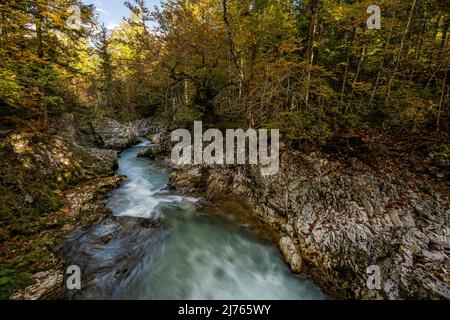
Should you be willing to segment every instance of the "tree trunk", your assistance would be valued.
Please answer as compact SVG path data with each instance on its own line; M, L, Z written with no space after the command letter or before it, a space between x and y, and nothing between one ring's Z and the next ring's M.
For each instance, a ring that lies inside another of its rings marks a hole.
M353 27L352 33L352 37L349 45L348 52L345 69L342 85L341 94L340 104L340 108L341 108L344 102L344 98L346 83L350 61L352 51L353 43L356 37L356 27Z
M410 27L414 11L417 1L418 0L414 0L412 5L411 8L406 28L405 32L402 38L400 47L395 66L394 71L391 78L390 79L388 87L388 92L386 100L386 104L390 103L390 98L392 86L398 70L400 62L406 39L410 31Z
M311 0L310 5L311 14L311 18L309 34L308 40L307 59L308 64L307 79L307 84L305 98L305 102L307 106L309 103L310 97L310 93L312 74L312 70L314 62L314 58L315 40L317 31L318 17L318 10L319 0Z
M444 102L446 99L446 84L448 72L448 70L447 68L444 79L443 84L440 102L437 119L436 126L436 132L438 132L440 128L441 115L444 103ZM447 91L448 93L448 88Z
M371 95L371 99L369 103L369 108L371 108L377 90L381 79L381 75L383 71L386 58L387 54L387 49L389 48L392 35L393 31L393 25L391 25L386 45L384 51L382 59L375 84ZM396 11L394 11L393 15L392 20L395 20L396 15Z
M361 55L359 58L356 72L355 77L352 84L352 90L349 101L348 100L347 106L345 110L344 114L347 114L350 108L354 94L354 89L357 82L359 78L360 73L362 68L362 65L365 60L366 52L367 52L367 48L368 47L364 46L361 51Z

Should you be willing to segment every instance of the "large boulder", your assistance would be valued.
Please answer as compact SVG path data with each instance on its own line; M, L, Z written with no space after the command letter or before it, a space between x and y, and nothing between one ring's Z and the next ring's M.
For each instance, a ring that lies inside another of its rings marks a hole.
M123 124L114 119L103 117L92 117L65 115L52 125L53 135L64 137L67 140L75 142L76 144L85 148L101 149L121 151L138 143L138 137L135 133L131 124Z
M148 136L157 134L161 132L165 131L164 126L159 123L159 122L152 118L148 118L144 119L140 119L132 122L131 125L132 129L137 137L146 137Z
M103 144L102 148L105 149L122 150L135 144L138 142L138 138L135 133L131 125L127 126L115 120L108 118L100 118L92 121L92 127L94 131L102 140L104 144Z

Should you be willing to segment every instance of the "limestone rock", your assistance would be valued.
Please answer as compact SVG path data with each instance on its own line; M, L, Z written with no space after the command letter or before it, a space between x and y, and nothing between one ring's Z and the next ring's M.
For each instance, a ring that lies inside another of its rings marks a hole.
M138 138L132 128L131 125L129 126L124 125L115 120L107 118L100 118L92 121L92 126L94 130L101 138L104 143L103 149L121 150L131 146L138 142Z
M41 272L36 274L31 277L35 282L35 284L26 288L25 289L14 294L11 298L13 300L38 300L42 298L47 294L58 289L61 285L63 280L63 275L61 271L57 270L48 270L50 271Z
M448 259L447 255L445 253L441 252L434 251L428 250L422 250L422 261L425 263L441 261Z
M292 272L296 273L300 273L302 270L302 260L300 251L298 249L291 239L291 238L287 237L283 237L282 239L281 237L279 244L281 251L283 254L285 261L289 264L292 271Z
M302 251L301 258L308 267L308 271L316 282L326 284L327 292L335 297L344 298L372 299L382 297L392 299L446 299L450 290L448 254L450 227L449 197L435 193L433 197L421 191L414 177L405 178L403 174L391 171L375 170L356 160L349 165L343 165L339 161L327 159L319 153L304 154L293 152L285 152L281 154L280 171L274 176L261 176L258 166L183 168L177 168L171 180L172 186L183 192L195 191L216 194L232 192L246 201L249 207L255 208L255 214L271 226L282 229L286 222L294 227L288 232L292 239L283 239L280 246L288 261L292 260L291 242L297 242ZM380 267L383 280L381 292L373 292L367 288L367 268L375 264ZM281 220L281 226L273 222Z
M201 166L183 166L175 169L172 173L169 179L169 183L170 187L178 192L186 194L197 194L203 192L205 189L204 181L204 177Z
M140 157L147 157L153 160L162 160L170 156L172 145L171 138L168 132L160 132L151 136L151 146L137 155Z
M156 119L150 118L146 118L148 119L142 119L134 121L131 123L131 127L134 133L137 137L146 137L150 135L160 134L158 133L165 131L164 127L155 120Z

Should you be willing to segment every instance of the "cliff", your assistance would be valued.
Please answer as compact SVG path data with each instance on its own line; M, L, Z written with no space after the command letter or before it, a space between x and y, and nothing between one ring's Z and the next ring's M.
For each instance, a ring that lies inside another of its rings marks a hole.
M229 167L186 167L176 168L171 177L171 185L180 192L204 194L211 199L219 199L225 196L237 196L253 209L253 213L265 222L286 235L280 241L280 247L293 271L305 270L332 296L338 298L375 299L420 299L425 298L450 299L450 266L449 262L450 248L449 200L445 193L431 192L422 186L423 180L415 175L398 169L394 162L382 168L373 168L357 160L347 165L318 153L305 154L286 152L281 157L280 171L277 175L264 177L257 166ZM367 268L376 265L381 269L381 290L369 290Z

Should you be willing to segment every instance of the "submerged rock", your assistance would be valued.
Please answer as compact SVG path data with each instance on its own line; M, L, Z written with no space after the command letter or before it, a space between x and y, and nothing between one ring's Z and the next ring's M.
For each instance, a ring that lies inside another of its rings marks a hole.
M127 291L131 283L135 282L144 265L143 261L147 261L158 252L167 235L168 231L163 228L155 228L153 223L157 222L146 219L127 217L117 217L110 215L97 222L88 229L79 229L71 235L60 253L65 259L67 266L74 264L81 268L83 276L82 288L78 291L68 290L63 284L56 292L53 297L59 299L114 299L126 297Z
M146 149L138 154L139 157L145 157L149 158L153 160L163 160L170 156L172 145L171 137L167 131L163 131L156 134L154 134L149 137L151 141L151 146Z

